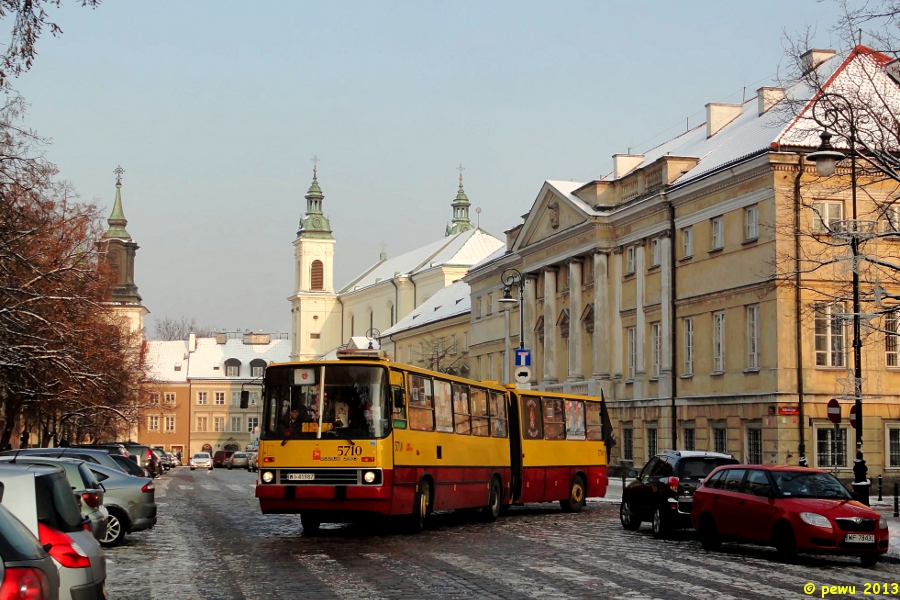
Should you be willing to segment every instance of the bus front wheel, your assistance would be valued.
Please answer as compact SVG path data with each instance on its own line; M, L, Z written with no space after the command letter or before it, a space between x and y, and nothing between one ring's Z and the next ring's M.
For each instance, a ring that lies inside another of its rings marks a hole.
M580 512L584 506L586 501L586 489L584 481L581 475L576 475L571 485L569 496L566 500L560 500L561 509L566 512Z
M496 477L491 481L489 500L489 505L483 508L483 512L484 520L488 522L492 522L496 521L500 514L502 501L502 493L500 481Z
M416 495L413 509L413 513L410 518L409 526L411 533L421 533L425 527L425 520L428 514L430 499L430 483L426 480L420 481L419 489Z
M304 534L308 536L313 536L318 534L321 525L321 521L318 517L308 513L301 513L300 519Z

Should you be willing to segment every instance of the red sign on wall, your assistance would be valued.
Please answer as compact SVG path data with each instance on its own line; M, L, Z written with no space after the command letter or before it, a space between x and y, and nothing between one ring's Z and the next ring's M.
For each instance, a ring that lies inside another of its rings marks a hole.
M784 415L788 416L799 415L799 405L782 405L778 407L778 415Z

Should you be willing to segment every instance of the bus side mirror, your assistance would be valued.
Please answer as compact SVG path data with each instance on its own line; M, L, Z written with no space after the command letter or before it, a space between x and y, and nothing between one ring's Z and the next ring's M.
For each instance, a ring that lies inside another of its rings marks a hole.
M249 398L250 394L249 391L241 391L240 398L240 409L244 409L248 408L249 404Z
M401 388L395 388L392 390L393 400L393 404L394 408L400 409L404 407L404 390Z

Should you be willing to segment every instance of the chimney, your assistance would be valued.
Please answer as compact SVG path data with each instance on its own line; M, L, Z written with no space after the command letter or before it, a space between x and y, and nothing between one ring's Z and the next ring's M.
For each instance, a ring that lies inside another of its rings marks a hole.
M227 342L227 333L216 333L216 343L221 345L222 344L226 344Z
M707 103L706 108L706 137L708 138L713 136L725 126L734 120L741 114L742 104Z
M643 162L644 156L642 155L620 154L613 155L614 167L613 176L614 174L614 179L620 179L635 169Z
M801 63L803 70L802 75L806 75L815 69L825 61L836 55L836 50L824 49L811 49L801 55Z
M769 87L762 87L757 90L758 104L758 115L761 116L785 97L785 91L783 88Z
M191 353L196 351L196 334L190 331L188 341L188 352Z

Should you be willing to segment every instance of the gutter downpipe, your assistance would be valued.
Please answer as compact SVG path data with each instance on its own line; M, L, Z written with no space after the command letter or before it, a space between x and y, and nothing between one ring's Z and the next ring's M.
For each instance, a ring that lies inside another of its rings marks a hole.
M341 331L340 342L339 346L343 344L344 334L344 305L340 295L336 295L337 300L341 306Z
M803 359L802 344L801 309L801 281L800 240L799 231L800 225L801 191L801 180L805 167L805 155L799 154L798 172L794 184L794 264L796 275L794 306L795 310L795 338L797 362L798 423L799 444L798 451L800 460L805 457L805 422L804 399Z
M671 424L672 446L673 450L677 450L677 408L676 404L677 390L677 345L676 292L676 273L677 263L675 250L676 246L675 211L674 205L666 198L665 193L660 194L667 201L668 209L669 223L671 234L670 262L671 280L670 313L671 311L670 330L671 377Z

